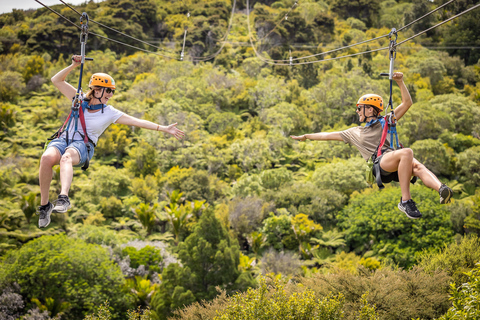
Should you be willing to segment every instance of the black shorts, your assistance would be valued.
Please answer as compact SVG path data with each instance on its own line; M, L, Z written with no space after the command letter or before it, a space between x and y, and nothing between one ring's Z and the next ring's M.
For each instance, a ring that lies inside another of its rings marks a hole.
M381 158L383 157L383 153L380 157L376 158L375 162L374 160L374 165L372 169L374 177L375 176L376 176L377 171L380 170L381 180L384 183L389 183L393 181L399 182L398 175L398 171L392 172L388 172L382 169L380 165Z

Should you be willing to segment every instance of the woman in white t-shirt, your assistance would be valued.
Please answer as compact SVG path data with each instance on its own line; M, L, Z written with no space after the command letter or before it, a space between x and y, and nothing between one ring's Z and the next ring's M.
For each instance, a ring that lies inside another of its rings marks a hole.
M115 92L116 87L114 79L107 74L101 73L92 74L89 84L89 89L84 100L85 107L84 116L88 139L88 143L84 143L83 128L79 119L77 126L73 123L58 137L50 142L40 160L39 178L41 195L41 205L39 209L39 227L43 228L49 225L51 212L65 213L71 206L68 195L73 177L73 167L85 165L91 159L99 137L110 124L116 123L169 133L179 140L184 137L184 132L178 129L175 123L168 126L164 126L130 116L112 107L108 102ZM69 99L74 100L77 91L73 86L65 81L66 77L73 69L81 64L81 56L76 55L72 57L72 64L59 72L51 78L54 85ZM52 169L56 164L60 164L60 171L61 191L54 205L49 201L49 191L53 173Z

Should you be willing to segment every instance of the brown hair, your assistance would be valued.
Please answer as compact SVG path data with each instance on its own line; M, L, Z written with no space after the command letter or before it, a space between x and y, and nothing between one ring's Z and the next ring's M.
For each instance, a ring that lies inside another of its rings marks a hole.
M95 98L94 95L94 90L96 89L100 89L103 87L95 86L91 88L89 88L89 90L86 94L86 96L85 94L86 99L90 100L94 98Z

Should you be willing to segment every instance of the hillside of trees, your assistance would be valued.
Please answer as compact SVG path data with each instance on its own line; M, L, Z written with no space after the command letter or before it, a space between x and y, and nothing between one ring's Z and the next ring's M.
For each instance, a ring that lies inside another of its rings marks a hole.
M289 136L322 131L337 131L360 125L355 109L358 98L366 93L378 93L388 102L390 81L379 73L388 72L389 60L387 49L335 60L328 59L387 47L386 37L340 51L296 61L313 63L288 66L268 62L313 55L389 34L447 2L422 0L285 0L238 2L219 0L108 0L98 3L91 1L74 9L88 13L90 33L87 41L86 54L95 60L85 62L83 88L86 92L91 73L108 72L118 85L110 104L123 112L164 125L176 122L187 135L181 142L163 133L113 124L101 135L88 171L76 167L70 195L72 207L66 214L54 213L47 229L39 229L36 212L40 202L38 169L45 142L64 122L72 104L52 85L50 78L70 63L71 55L80 53L79 29L46 8L0 14L0 318L9 320L86 319L386 319L480 319L480 307L480 49L480 9L476 9L397 47L394 71L402 71L414 104L398 124L399 140L444 183L454 189L452 204L440 205L438 193L417 182L411 192L424 218L412 221L396 208L401 195L399 183L392 183L382 190L368 184L365 177L366 164L356 149L342 142L296 141ZM478 4L475 0L457 0L398 33L400 42ZM50 8L79 26L79 15L60 2ZM59 169L57 165L49 196L52 202L60 192ZM71 85L78 86L79 68L66 78ZM402 102L397 84L393 85L393 105ZM126 37L93 21L103 24L156 47ZM181 61L185 33L185 55Z

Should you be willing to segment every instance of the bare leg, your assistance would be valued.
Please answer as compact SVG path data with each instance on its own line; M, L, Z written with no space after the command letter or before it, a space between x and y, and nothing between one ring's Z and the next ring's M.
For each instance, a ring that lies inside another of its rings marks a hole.
M80 158L78 153L76 149L72 148L68 148L65 152L60 161L60 172L61 190L60 194L68 196L69 190L72 182L73 176L73 165L80 163Z
M393 172L398 171L398 176L402 194L402 200L405 201L411 199L410 188L410 180L413 173L413 151L409 148L402 149L391 152L384 154L382 158L380 163L380 167L384 170L388 172Z
M41 198L41 205L46 205L49 200L49 191L53 174L52 168L59 163L61 155L59 151L54 147L49 147L44 153L41 158L40 162L39 175L39 179Z
M416 176L421 179L425 186L426 186L437 191L439 191L440 188L442 184L436 176L428 169L421 163L417 160L413 158L413 175Z

